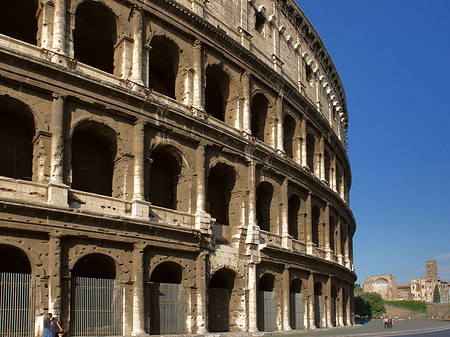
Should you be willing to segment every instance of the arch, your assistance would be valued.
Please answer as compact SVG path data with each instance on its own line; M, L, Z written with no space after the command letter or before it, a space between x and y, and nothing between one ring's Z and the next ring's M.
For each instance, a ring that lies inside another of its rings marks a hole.
M335 221L333 216L331 214L329 217L329 229L330 247L331 251L335 254L336 252L335 233Z
M35 45L37 45L37 33L38 27L36 17L36 13L38 8L38 4L36 0L16 0L12 1L0 1L0 33L25 42Z
M302 279L296 278L291 281L290 287L290 325L292 329L296 330L304 328L305 306L302 290L303 290L303 284Z
M315 205L312 209L312 240L316 247L319 247L320 241L319 235L320 233L320 223L321 211L319 207Z
M257 222L261 230L270 231L271 227L271 206L273 194L273 186L268 182L262 182L257 186L256 201L256 216Z
M160 283L181 284L182 280L183 270L182 266L175 262L167 261L159 264L154 268L151 274L150 282Z
M321 328L322 326L323 309L322 294L322 285L319 281L314 284L314 297L315 317L315 324L316 328Z
M114 161L116 156L117 146L117 140L115 131L103 124L90 121L89 122L79 123L74 130L72 137L72 188L88 192L100 194L108 196L112 196L112 187L114 171Z
M99 253L90 253L92 254L87 254L79 258L75 263L71 271L72 277L80 277L110 279L116 279L116 263L114 259L107 255Z
M234 168L228 165L221 163L219 163L210 169L208 177L207 188L207 199L208 211L214 219L215 217L218 224L229 225L230 217L230 211L229 207L231 198L231 194L235 185L236 179L236 174Z
M112 74L114 70L114 47L117 41L116 20L116 16L111 9L101 2L90 0L85 0L76 7L75 16L75 29L73 33L74 45L74 57L79 61L104 71Z
M228 74L223 69L222 65L218 64L207 65L205 75L206 79L205 98L205 109L208 114L217 119L221 121L225 122L226 105L230 94L230 78Z
M150 180L149 178L148 200L154 205L171 209L177 209L177 195L178 181L182 168L182 158L179 152L174 146L157 146L151 153Z
M310 133L308 133L306 138L307 158L307 165L311 171L311 172L315 173L315 158L316 144L315 137Z
M221 268L214 273L211 278L208 285L208 326L210 332L222 332L230 330L230 300L235 284L236 274L233 270L226 268Z
M33 140L35 133L35 128L33 115L27 105L20 101L6 96L0 96L0 175L17 179L32 180L33 162Z
M325 174L325 178L326 182L330 185L330 180L331 174L330 176L331 165L330 156L328 152L328 151L325 150L324 152L324 156Z
M331 322L333 327L335 327L337 324L338 300L338 293L335 285L333 284L332 283L331 290Z
M30 261L26 253L21 249L11 245L0 244L0 256L5 257L0 260L0 273L11 273L32 274L32 269Z
M157 92L175 99L175 86L178 73L179 57L179 49L176 43L171 39L162 35L155 35L151 40L150 45L151 49L149 57L149 86Z
M298 217L300 208L300 199L298 195L297 194L293 194L289 197L288 204L288 223L289 233L294 239L298 240L299 238L299 221Z
M274 289L275 281L275 277L273 274L269 273L264 273L260 278L258 282L258 290L263 291L273 291Z
M295 120L290 114L286 114L284 118L283 125L284 134L283 137L283 144L286 155L293 159L294 155L294 140L295 136L296 124Z
M268 143L268 135L266 135L265 128L266 122L268 115L269 101L265 94L261 93L257 93L252 97L251 108L251 131L252 135L261 141Z
M264 273L260 278L258 282L257 289L257 322L258 330L263 331L273 331L277 329L277 323L276 325L277 316L276 293L274 292L275 280L275 275L268 273Z

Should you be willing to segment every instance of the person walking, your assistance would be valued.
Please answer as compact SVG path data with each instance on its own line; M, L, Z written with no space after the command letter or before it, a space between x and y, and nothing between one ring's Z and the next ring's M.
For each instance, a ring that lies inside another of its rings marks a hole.
M385 329L389 327L388 322L388 318L386 315L383 320L384 324L384 327Z
M51 337L51 334L49 329L52 321L52 313L48 313L45 319L44 320L44 337Z
M52 322L49 329L52 337L60 337L65 331L62 327L62 325L60 321L59 320L58 315L53 315Z

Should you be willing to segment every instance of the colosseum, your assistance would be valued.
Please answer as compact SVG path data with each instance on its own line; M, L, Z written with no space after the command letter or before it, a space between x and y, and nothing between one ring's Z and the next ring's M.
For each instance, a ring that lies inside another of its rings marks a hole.
M354 325L353 284L355 280L351 242L357 226L349 205L351 174L347 151L348 118L344 88L325 46L306 16L293 0L86 0L17 0L0 2L0 294L0 336L43 336L43 321L48 311L58 315L71 336L147 336L151 334L276 331Z

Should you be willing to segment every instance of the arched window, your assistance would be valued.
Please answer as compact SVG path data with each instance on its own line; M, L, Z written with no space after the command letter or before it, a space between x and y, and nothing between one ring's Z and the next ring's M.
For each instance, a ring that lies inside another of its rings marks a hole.
M325 179L326 181L330 186L330 173L331 167L330 156L328 152L326 150L324 153L325 175Z
M337 297L337 293L336 286L333 284L331 288L331 322L334 327L337 325L337 302L338 304Z
M297 278L291 282L290 289L290 324L292 329L297 330L304 328L304 318L305 308L303 296L302 291L302 281Z
M205 109L207 113L218 120L225 121L226 106L229 96L229 86L230 82L228 74L222 69L220 65L209 65L206 69L206 78L205 101Z
M175 43L169 39L163 36L156 36L152 38L150 45L151 49L149 59L149 86L157 92L175 99L175 84L178 71L179 55L179 50Z
M72 188L87 192L100 194L108 196L112 196L112 187L114 168L114 161L116 153L115 132L96 123L86 123L75 130L72 140Z
M181 167L173 148L167 147L154 149L151 154L152 164L151 162L150 177L150 182L148 195L149 195L148 199L154 205L171 209L177 209L177 193L178 177L181 171Z
M311 172L315 173L315 146L316 148L315 140L314 136L312 134L308 134L306 138L307 156L307 165L311 171Z
M295 122L294 118L290 115L286 115L284 119L283 125L284 133L284 150L287 156L291 157L289 158L294 158L294 146L295 126Z
M208 326L210 332L224 332L230 330L230 301L233 288L234 289L236 274L234 271L226 268L222 268L214 273L209 283L208 290L208 298L209 296L208 305Z
M17 179L32 180L33 145L34 129L34 124L30 116L28 109L25 104L15 100L7 98L0 98L0 175Z
M86 0L77 7L75 14L75 29L73 34L74 44L74 55L77 60L104 71L112 74L114 69L114 47L117 39L116 24L116 18L114 13L107 7L100 2L90 0Z
M273 194L273 188L271 184L267 182L261 182L257 188L256 211L256 216L258 224L261 229L265 231L270 231L271 227L270 225L271 221L271 206Z
M37 1L33 0L16 0L12 1L0 1L0 33L25 42L35 45L37 44L37 22L36 18L37 6Z
M263 142L268 140L265 131L265 125L267 117L268 111L269 102L265 95L258 93L253 97L251 107L251 129L252 135Z
M324 312L323 313L322 298L322 284L318 282L314 284L314 294L315 324L316 328L321 328L322 326L322 319Z
M1 244L0 247L0 253L4 258L0 259L0 273L12 273L31 274L31 265L29 260L25 253L21 250L15 247L9 245L5 245Z
M319 236L320 216L320 211L319 207L315 206L314 206L312 210L312 240L316 247L319 247L320 239L319 241Z
M300 199L297 194L292 194L288 201L288 217L289 229L289 233L294 239L298 240L299 238L299 226L298 215L300 207Z
M114 261L109 257L105 255L101 254L89 254L79 259L74 266L71 273L73 277L84 277L93 278L112 279L116 279L116 267Z
M235 174L233 169L226 165L219 164L211 169L208 178L207 190L208 196L208 210L212 217L215 218L217 223L224 225L229 225L229 206L231 195L235 182Z
M276 325L277 317L276 294L274 290L275 277L271 274L264 274L260 279L258 283L257 308L257 323L259 331L273 331L277 329L277 323Z
M335 223L334 218L335 217L331 216L329 218L329 229L330 247L331 251L334 253L336 252L335 245Z

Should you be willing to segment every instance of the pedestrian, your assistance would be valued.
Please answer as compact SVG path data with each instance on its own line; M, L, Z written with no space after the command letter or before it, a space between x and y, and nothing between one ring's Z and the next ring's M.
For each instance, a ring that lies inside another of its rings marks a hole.
M49 330L52 320L52 313L48 313L45 319L44 320L44 337L51 337L50 330Z
M59 320L58 315L54 314L56 315L53 315L52 322L50 326L50 331L52 335L50 336L55 337L60 337L65 331L62 327L62 325L60 321Z
M389 316L388 322L389 328L392 328L393 326L392 322L393 323L391 316L390 318Z
M384 324L384 327L385 329L388 328L388 318L386 315L383 320Z

